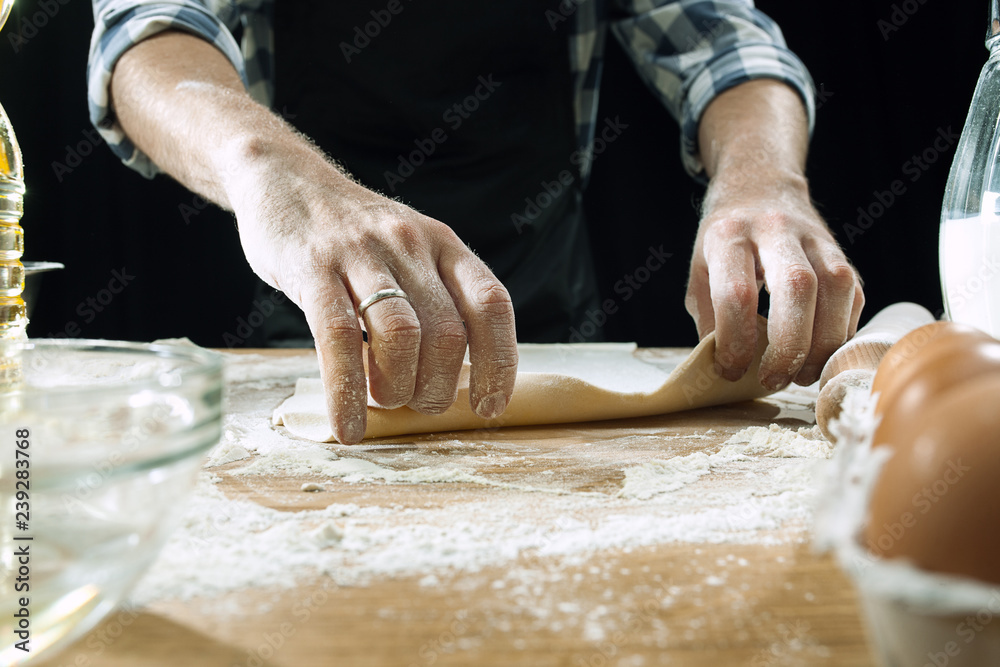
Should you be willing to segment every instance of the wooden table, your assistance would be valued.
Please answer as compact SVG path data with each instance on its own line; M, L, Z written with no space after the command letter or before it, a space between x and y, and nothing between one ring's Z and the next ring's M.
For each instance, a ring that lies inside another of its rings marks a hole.
M290 667L324 665L425 667L430 665L633 666L672 665L812 665L865 666L874 664L867 649L854 589L828 555L819 556L802 537L775 545L672 543L599 552L573 566L561 566L555 578L551 559L523 553L516 563L477 572L446 575L434 587L417 577L389 579L349 588L314 580L289 591L248 590L231 595L231 601L252 610L265 601L270 611L220 618L192 602L160 602L135 612L117 612L86 637L39 667L74 666ZM591 491L610 493L621 486L621 465L614 462L574 469L571 455L586 441L631 459L671 452L714 451L733 433L748 426L776 423L792 427L810 424L808 410L790 411L774 398L651 418L546 427L526 427L366 441L365 445L394 445L449 457L464 437L480 451L518 451L525 461L521 468L493 471L512 479L554 468L562 475L576 475L574 486ZM488 494L518 494L514 490L465 484L361 485L333 482L323 494L301 493L301 479L274 476L251 484L222 470L224 493L282 509L316 509L333 502L414 507L455 502ZM496 582L512 569L539 576L518 598L499 595ZM726 581L706 584L706 574L722 567ZM708 436L684 440L683 435L709 432ZM796 394L815 398L815 388ZM383 458L393 447L377 448Z

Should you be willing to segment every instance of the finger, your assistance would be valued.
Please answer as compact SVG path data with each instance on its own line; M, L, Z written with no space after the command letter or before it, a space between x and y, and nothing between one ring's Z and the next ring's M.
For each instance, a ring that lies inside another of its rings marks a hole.
M345 285L338 279L321 288L309 298L302 299L302 307L316 343L321 375L325 390L328 415L333 432L338 441L344 444L354 444L362 440L366 427L367 392L362 354L362 335L355 311L354 302Z
M484 418L496 418L506 409L514 390L518 358L513 305L507 290L480 260L464 249L443 252L439 265L440 273L455 305L466 323L471 367L470 376L470 404L475 413Z
M715 329L715 321L707 266L702 258L698 249L696 249L689 274L689 278L685 300L685 306L695 323L697 328L699 341Z
M753 361L757 343L757 314L758 296L755 258L747 241L728 241L707 248L707 260L715 323L716 347L715 359L718 372L726 379L734 381L742 377ZM735 235L729 235L730 239L739 237Z
M420 323L421 333L419 359L413 396L407 405L413 409L424 414L440 414L447 410L457 400L458 384L467 345L466 330L455 304L437 275L427 274L404 281Z
M784 387L798 374L806 360L811 347L817 296L817 277L801 245L761 243L758 249L766 283L771 294L768 324L768 345L763 356L759 373L760 380L765 387L774 390Z
M805 386L817 381L827 360L850 337L850 326L855 303L856 274L838 247L832 243L821 240L805 245L804 249L816 275L817 281L816 309L813 322L811 347L802 368L795 377L795 383Z
M854 298L850 321L848 338L852 338L857 332L861 315L866 302L863 286L863 280L855 268L855 281Z
M379 300L366 308L362 315L368 335L369 387L372 398L380 405L387 408L396 408L407 404L413 398L421 343L421 326L412 306L405 298L391 297ZM399 288L386 266L357 270L349 275L350 286L359 308L367 297L380 291Z

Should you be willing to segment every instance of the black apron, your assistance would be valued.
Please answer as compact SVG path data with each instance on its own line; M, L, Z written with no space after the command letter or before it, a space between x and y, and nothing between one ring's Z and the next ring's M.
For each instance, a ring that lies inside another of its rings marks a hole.
M568 57L568 42L564 26L553 31L545 17L546 5L528 0L498 3L471 3L466 0L391 0L385 3L278 0L275 4L275 109L364 184L447 224L482 258L509 290L514 304L519 341L565 342L585 318L585 310L597 307L597 290L582 209ZM268 338L294 337L292 325L271 319Z

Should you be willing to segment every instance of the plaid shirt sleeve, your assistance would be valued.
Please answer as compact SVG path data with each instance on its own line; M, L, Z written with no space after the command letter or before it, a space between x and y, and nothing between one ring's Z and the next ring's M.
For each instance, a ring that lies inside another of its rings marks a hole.
M627 15L610 21L612 31L630 55L641 76L681 125L682 157L685 168L695 177L704 179L704 168L698 157L698 125L702 114L714 97L727 89L751 79L770 78L784 82L800 93L805 107L811 133L815 117L814 84L805 66L786 46L782 33L776 23L754 7L752 0L613 0Z
M87 72L89 113L92 121L115 154L127 165L150 179L160 171L147 156L137 149L125 135L110 108L109 84L114 66L123 53L138 42L166 30L180 30L202 37L217 47L234 65L246 84L247 75L241 50L229 29L241 21L232 3L214 1L216 8L210 9L207 3L194 0L94 0L95 28L92 37Z

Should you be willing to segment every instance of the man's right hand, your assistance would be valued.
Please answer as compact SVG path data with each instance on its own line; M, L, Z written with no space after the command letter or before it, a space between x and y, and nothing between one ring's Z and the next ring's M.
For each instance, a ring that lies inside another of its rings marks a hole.
M230 62L213 45L183 33L166 32L139 43L120 58L112 77L112 97L116 116L129 138L162 169L193 190L236 213L242 245L251 267L269 284L285 292L304 312L315 338L331 424L338 441L350 445L363 439L368 395L384 407L408 406L427 415L441 413L455 402L460 369L468 345L471 366L470 403L476 414L489 419L503 412L513 391L517 361L513 308L505 287L447 226L357 184L279 118L249 98ZM369 295L390 287L403 290L409 299L386 298L366 309L363 322L369 338L369 373L366 386L361 328L356 307Z

